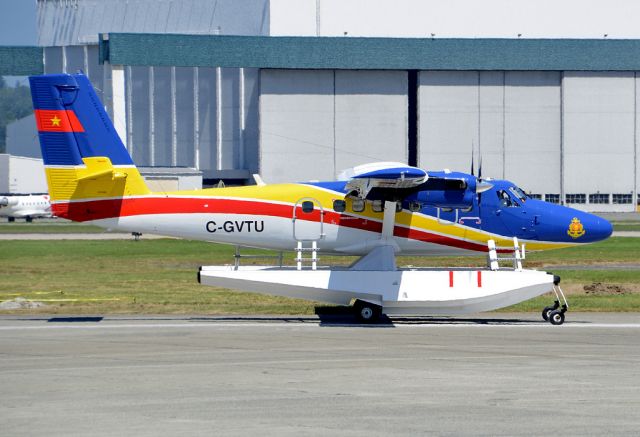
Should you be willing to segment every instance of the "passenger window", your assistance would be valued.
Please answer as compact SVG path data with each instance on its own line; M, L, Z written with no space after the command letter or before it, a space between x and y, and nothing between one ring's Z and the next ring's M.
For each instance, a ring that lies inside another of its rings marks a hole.
M333 208L335 212L344 212L346 209L346 202L343 200L334 200L333 203Z
M421 204L418 202L410 202L409 205L409 210L412 212L419 212L421 209Z
M353 212L363 212L365 208L365 203L363 199L354 199L352 202L352 208Z
M383 212L384 209L382 200L376 200L372 201L372 208L373 212L378 212L376 213Z
M402 203L400 202L396 202L396 213L398 213L402 211L403 207L402 208Z
M303 201L302 204L302 211L305 213L309 213L313 212L314 208L314 203L311 201Z

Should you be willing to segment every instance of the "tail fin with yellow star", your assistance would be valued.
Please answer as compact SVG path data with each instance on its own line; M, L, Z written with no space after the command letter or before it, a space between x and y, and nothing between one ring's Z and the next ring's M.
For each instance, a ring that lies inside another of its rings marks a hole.
M122 142L88 78L81 74L60 74L29 77L35 116L53 211L55 215L77 221L94 220L106 215L118 216L122 198L129 196L143 196L151 193ZM87 201L92 205L87 207Z

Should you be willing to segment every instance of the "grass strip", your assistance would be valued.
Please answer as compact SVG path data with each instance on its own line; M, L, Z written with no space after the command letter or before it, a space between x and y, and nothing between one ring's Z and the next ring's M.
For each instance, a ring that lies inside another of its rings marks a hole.
M233 260L234 247L202 242L170 239L144 240L139 241L127 240L58 240L0 241L0 301L22 297L30 300L46 302L46 307L28 310L6 310L1 313L109 314L313 314L315 306L313 302L233 291L221 288L200 286L195 279L199 265L231 264ZM570 304L574 311L640 311L640 270L631 268L606 270L588 269L589 265L613 263L633 266L640 262L640 238L612 238L602 243L560 250L528 254L526 267L553 271L553 266L584 265L587 269L557 270L563 279L563 288L570 291ZM485 256L466 257L399 257L398 265L431 266L485 266ZM544 296L520 304L505 310L538 311L550 302L550 297ZM323 257L323 263L350 264L354 257ZM599 283L605 284L591 293L583 289ZM265 260L251 259L243 264L263 264ZM286 253L285 258L288 264L293 264L293 253ZM246 250L253 254L273 254L267 251Z

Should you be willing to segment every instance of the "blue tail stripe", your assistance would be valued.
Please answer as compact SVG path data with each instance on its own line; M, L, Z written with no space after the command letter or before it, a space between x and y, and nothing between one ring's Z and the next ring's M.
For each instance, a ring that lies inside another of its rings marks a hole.
M45 165L79 165L83 164L73 133L61 132L40 132L39 135L43 158Z

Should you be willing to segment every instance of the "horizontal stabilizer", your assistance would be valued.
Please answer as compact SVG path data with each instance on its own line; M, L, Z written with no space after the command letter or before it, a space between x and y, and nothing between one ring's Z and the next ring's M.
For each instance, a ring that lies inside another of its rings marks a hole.
M87 168L78 173L77 180L82 181L106 178L112 180L127 178L127 174L123 172L119 172L115 170L109 158L103 157L93 157L89 158L82 158Z

